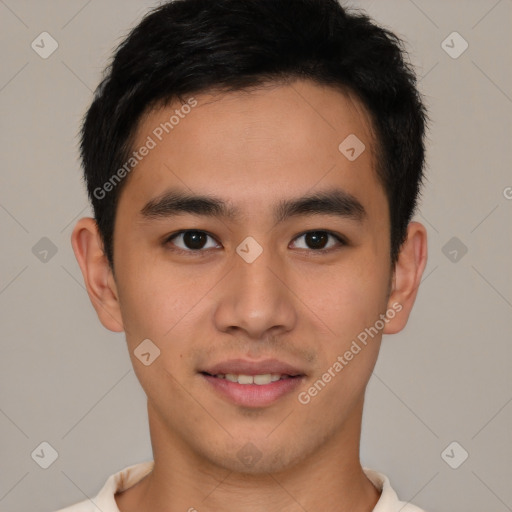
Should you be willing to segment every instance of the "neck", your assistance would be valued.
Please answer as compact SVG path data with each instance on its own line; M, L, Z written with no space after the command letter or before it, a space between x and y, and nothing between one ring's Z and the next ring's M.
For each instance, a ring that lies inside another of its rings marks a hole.
M150 412L150 428L154 455L154 468L148 475L133 487L115 496L120 512L167 512L171 510L206 512L222 511L231 512L242 510L246 512L303 512L307 510L320 510L342 512L369 512L373 510L381 494L366 477L359 462L359 444L361 427L362 401L343 430L331 439L326 440L316 451L284 470L256 474L238 473L205 460L185 446L183 442L170 436L156 416Z

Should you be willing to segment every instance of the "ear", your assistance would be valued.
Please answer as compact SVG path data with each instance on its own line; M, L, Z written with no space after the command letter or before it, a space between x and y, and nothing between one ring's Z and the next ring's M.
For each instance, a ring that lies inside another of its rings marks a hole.
M394 271L391 292L388 301L388 309L397 312L393 317L389 316L389 319L383 331L384 334L393 334L401 331L407 323L411 311L414 304L423 273L427 262L427 233L425 227L420 223L416 222L412 222L408 225L407 238L401 248Z
M102 324L108 329L115 332L120 332L124 331L116 284L113 274L103 249L103 244L95 220L91 218L83 218L78 221L71 236L71 241L74 252L82 273L89 297Z

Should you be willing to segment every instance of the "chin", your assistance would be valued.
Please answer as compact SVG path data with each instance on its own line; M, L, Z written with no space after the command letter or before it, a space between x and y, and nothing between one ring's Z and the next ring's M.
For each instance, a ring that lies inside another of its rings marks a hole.
M314 447L307 446L290 437L283 439L281 445L277 439L269 440L267 434L262 434L261 438L245 439L231 442L220 452L204 454L213 464L224 469L240 474L264 476L269 473L277 473L285 471L294 466L304 459L310 451L314 451Z

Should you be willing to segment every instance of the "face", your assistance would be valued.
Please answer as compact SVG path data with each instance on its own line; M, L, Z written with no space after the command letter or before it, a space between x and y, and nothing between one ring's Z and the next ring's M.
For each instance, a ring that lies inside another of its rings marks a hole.
M188 110L178 103L148 113L139 126L134 148L153 146L137 164L120 196L115 222L114 251L115 280L111 280L116 305L101 307L118 320L126 334L132 365L147 395L152 433L170 440L211 464L231 470L256 473L283 470L353 434L360 417L364 392L377 358L382 331L394 323L402 307L391 292L390 231L387 199L375 172L374 142L368 118L357 100L333 89L301 80L289 85L277 85L248 92L197 95ZM179 121L166 131L161 128L180 109ZM112 322L99 312L104 324L113 329Z

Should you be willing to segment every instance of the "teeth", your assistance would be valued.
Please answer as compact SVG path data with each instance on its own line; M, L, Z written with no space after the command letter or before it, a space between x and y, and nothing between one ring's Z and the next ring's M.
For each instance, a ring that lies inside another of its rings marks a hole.
M253 377L254 383L258 385L264 385L268 384L272 382L271 378L272 380L271 374L266 374L262 375L257 375Z
M247 384L266 385L279 380L290 378L288 375L276 374L265 374L250 376L252 375L236 374L216 374L215 377L228 380L228 381L241 384Z
M242 375L238 375L238 383L241 384L253 384L254 382L254 377L252 376L246 375L240 374Z

